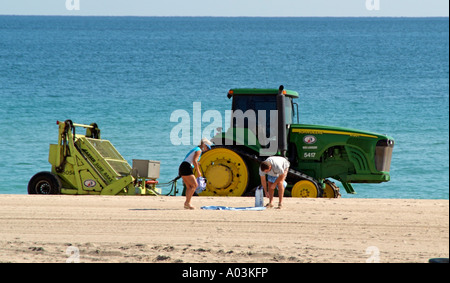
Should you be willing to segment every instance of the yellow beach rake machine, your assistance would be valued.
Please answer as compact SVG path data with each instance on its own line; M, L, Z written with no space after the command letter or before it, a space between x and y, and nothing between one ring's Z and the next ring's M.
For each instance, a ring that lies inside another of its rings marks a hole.
M56 122L59 127L58 144L51 144L49 152L49 162L52 166L51 172L39 172L31 178L28 185L28 194L58 194L81 195L155 195L159 194L156 187L160 166L159 161L143 160L133 160L132 168L108 140L102 140L100 136L100 130L95 123L89 125L75 124L69 119L64 122ZM86 131L85 135L76 134L75 128L84 128Z

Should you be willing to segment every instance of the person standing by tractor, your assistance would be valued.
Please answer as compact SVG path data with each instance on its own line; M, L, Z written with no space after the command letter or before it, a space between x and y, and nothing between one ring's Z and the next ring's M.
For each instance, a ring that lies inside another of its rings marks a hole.
M198 177L202 177L200 166L199 162L202 154L203 153L211 149L212 143L208 139L204 138L200 141L200 145L191 150L186 156L184 160L179 167L179 176L181 176L186 187L186 200L184 204L184 208L191 210L196 208L191 205L191 199L198 185L197 181L194 175L194 169L196 172Z
M261 163L259 171L262 185L266 196L269 198L269 203L265 206L268 208L274 207L273 202L274 192L276 187L278 187L279 203L277 208L280 209L282 208L282 204L285 187L285 180L289 170L290 164L288 160L283 157L277 156L273 156L268 158L263 162ZM267 175L267 182L266 179L266 173Z

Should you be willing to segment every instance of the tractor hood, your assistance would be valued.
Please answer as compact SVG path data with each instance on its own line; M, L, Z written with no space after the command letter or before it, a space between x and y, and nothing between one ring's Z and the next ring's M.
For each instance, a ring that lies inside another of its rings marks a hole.
M317 125L293 124L290 128L290 143L298 144L298 150L299 166L308 162L329 162L328 165L324 165L320 174L310 172L309 174L319 178L325 178L328 176L334 176L334 178L346 183L372 183L385 182L391 179L389 174L393 149L395 143L393 138L386 135L370 132L347 128L336 127ZM302 170L307 171L306 167Z
M386 139L393 140L393 138L386 135L377 133L348 128L329 126L319 125L297 124L291 124L291 132L320 135L323 134L331 134L348 136L353 137L363 137L377 139Z

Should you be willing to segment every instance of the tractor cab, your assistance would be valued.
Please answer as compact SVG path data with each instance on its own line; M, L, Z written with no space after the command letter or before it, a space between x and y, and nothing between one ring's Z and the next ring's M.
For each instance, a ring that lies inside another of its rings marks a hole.
M292 100L298 97L298 92L286 90L281 85L279 89L231 89L228 94L228 98L233 98L232 107L233 115L231 123L231 128L236 129L245 129L246 134L255 135L258 146L262 148L270 148L274 143L276 146L275 150L270 155L278 153L282 155L286 155L287 132L296 116L298 122L298 105ZM251 145L251 139L247 139L246 145Z

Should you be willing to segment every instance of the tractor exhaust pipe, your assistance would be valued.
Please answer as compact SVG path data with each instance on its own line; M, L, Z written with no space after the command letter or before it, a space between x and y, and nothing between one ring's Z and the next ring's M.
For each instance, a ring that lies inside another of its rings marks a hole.
M278 120L279 125L278 126L278 149L281 154L281 156L286 157L287 147L286 121L285 110L285 106L284 85L280 85L277 97Z

